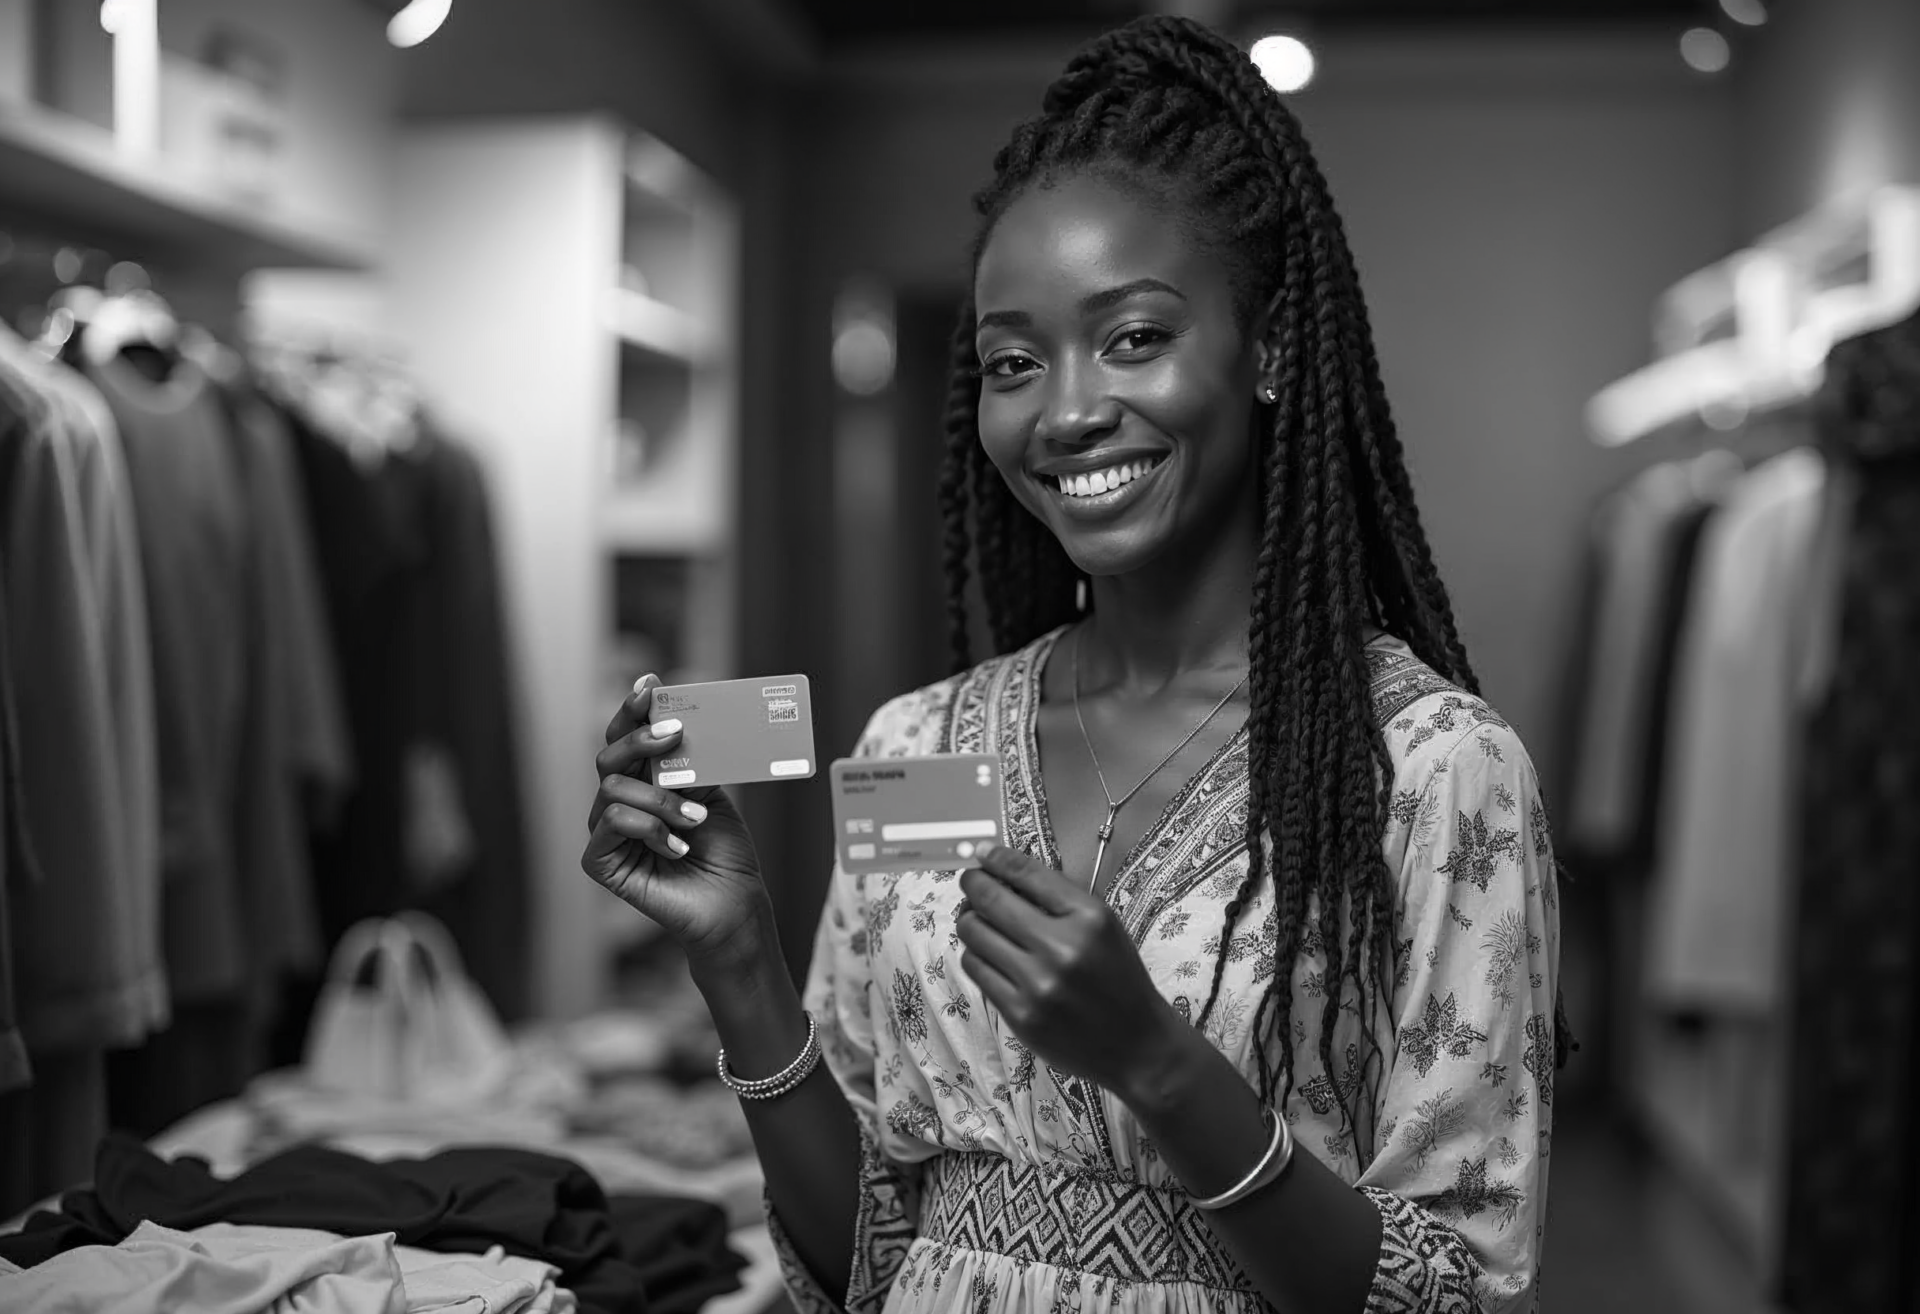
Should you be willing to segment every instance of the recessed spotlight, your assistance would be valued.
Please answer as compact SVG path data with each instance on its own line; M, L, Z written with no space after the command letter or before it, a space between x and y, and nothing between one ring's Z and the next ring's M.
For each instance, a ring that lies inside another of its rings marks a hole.
M1680 42L1681 55L1688 65L1701 73L1716 74L1726 69L1731 61L1731 49L1725 37L1717 31L1709 28L1693 28L1684 33Z
M440 29L450 13L452 0L411 0L392 16L387 28L387 38L394 47L407 48L420 44Z
M1316 62L1311 48L1299 38L1281 35L1271 35L1257 40L1250 49L1250 56L1268 83L1283 94L1290 94L1301 90L1311 82L1316 70Z

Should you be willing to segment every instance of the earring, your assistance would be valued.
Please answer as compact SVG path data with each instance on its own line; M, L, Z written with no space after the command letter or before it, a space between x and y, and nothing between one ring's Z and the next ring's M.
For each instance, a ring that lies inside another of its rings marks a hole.
M1075 604L1077 612L1083 613L1087 610L1088 602L1088 582L1086 578L1082 577L1076 580Z
M1270 384L1265 387L1264 394L1266 402L1270 404L1277 401L1277 389Z

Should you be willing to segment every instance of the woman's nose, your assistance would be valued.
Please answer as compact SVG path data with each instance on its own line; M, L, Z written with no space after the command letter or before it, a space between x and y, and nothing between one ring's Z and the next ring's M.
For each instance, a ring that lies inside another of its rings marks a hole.
M1059 366L1050 371L1044 382L1043 403L1036 427L1036 436L1044 441L1066 445L1084 445L1115 427L1119 418L1118 403L1106 388L1097 367L1088 364Z

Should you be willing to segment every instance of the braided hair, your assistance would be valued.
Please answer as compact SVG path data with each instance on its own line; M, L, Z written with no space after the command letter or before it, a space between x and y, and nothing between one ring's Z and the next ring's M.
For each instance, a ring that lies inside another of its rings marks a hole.
M1074 175L1096 175L1159 207L1228 265L1243 333L1269 308L1279 367L1276 399L1253 410L1262 520L1250 622L1248 871L1224 912L1210 989L1195 1024L1203 1027L1217 1002L1227 960L1270 938L1277 966L1254 1018L1262 1100L1284 1102L1294 1088L1292 965L1303 954L1326 956L1319 1054L1357 1140L1377 1091L1381 1053L1370 1023L1339 1077L1331 1047L1343 1000L1370 1020L1395 979L1394 886L1380 847L1394 770L1374 713L1363 635L1369 621L1402 637L1425 663L1470 692L1479 692L1423 530L1384 388L1353 258L1325 182L1294 115L1241 49L1192 20L1151 16L1099 37L1076 54L1045 94L1041 114L1019 125L995 158L993 181L974 198L981 221L972 254L975 266L1000 216L1026 190ZM969 294L954 336L940 495L953 660L958 671L970 665L967 592L970 570L976 576L996 652L1014 650L1073 618L1077 571L1051 532L1017 503L979 441L974 306ZM1260 881L1276 881L1276 913L1261 927L1235 934Z

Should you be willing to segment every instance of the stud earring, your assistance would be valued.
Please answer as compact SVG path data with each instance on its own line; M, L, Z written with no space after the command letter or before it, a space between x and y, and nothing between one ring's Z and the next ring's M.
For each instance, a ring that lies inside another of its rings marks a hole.
M1274 386L1269 384L1264 391L1265 400L1270 404L1277 401L1277 390Z

